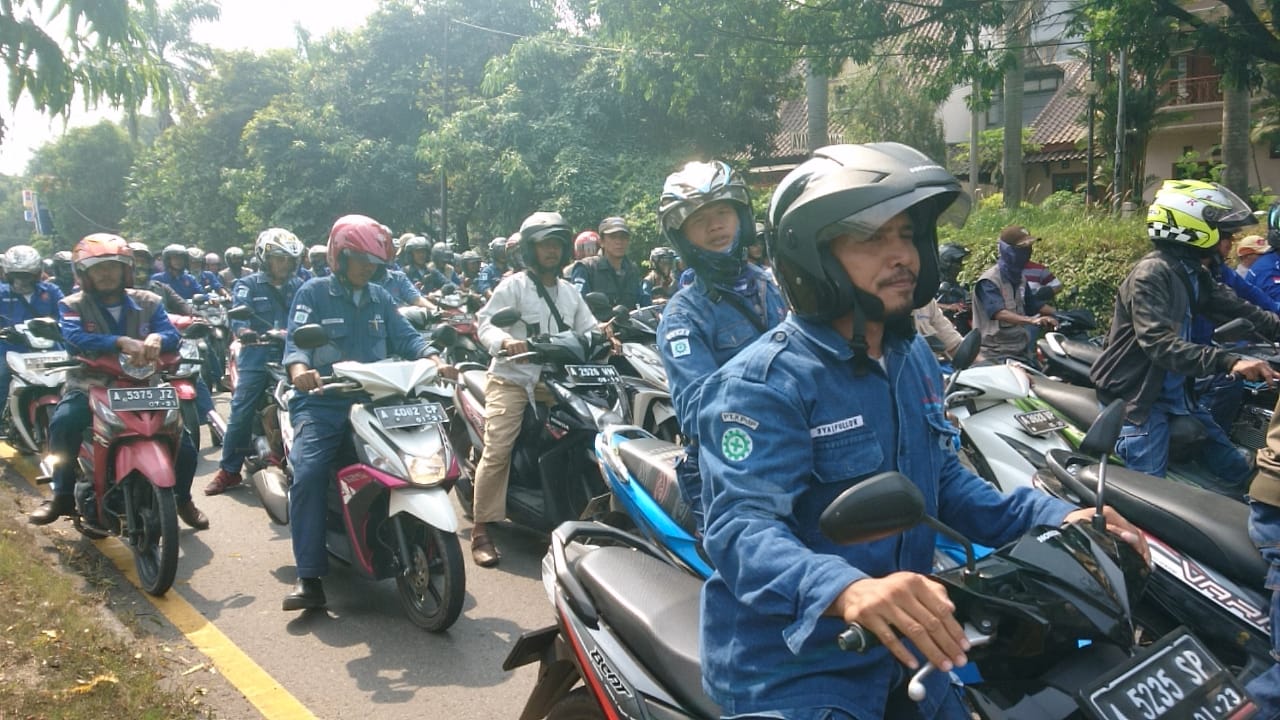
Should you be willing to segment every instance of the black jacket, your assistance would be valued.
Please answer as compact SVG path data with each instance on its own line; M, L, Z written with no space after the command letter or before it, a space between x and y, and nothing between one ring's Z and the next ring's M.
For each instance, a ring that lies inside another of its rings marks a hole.
M1141 258L1119 287L1113 319L1104 351L1092 367L1090 375L1102 402L1108 403L1117 398L1125 399L1127 420L1139 424L1145 422L1152 406L1161 395L1166 371L1191 378L1227 372L1242 356L1213 346L1197 344L1182 339L1182 327L1192 301L1191 278L1183 267L1194 267L1199 299L1192 314L1202 314L1217 322L1239 317L1249 320L1262 335L1273 338L1280 337L1280 317L1246 302L1225 286L1215 282L1208 271L1197 262L1166 250L1158 249Z

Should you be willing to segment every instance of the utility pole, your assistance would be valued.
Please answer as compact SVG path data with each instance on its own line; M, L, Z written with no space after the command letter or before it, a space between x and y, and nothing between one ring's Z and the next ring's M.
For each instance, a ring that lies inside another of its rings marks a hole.
M1124 185L1124 171L1125 123L1125 87L1127 82L1126 53L1122 48L1119 55L1119 70L1117 78L1118 98L1116 133L1115 168L1113 175L1113 182L1115 195L1114 202L1114 208L1117 213L1122 206L1126 189Z
M449 28L452 20L446 15L444 26L444 30L442 82L442 101L444 109L441 120L447 119L449 115L449 81L448 77L449 59ZM448 225L447 204L448 200L447 173L443 165L439 168L440 194L440 233L439 242L448 242Z
M1088 117L1087 152L1086 164L1085 205L1086 209L1092 208L1092 192L1095 167L1095 127L1096 99L1098 88L1094 73L1094 64L1093 47L1091 42L1088 52L1088 69L1089 75L1087 83Z

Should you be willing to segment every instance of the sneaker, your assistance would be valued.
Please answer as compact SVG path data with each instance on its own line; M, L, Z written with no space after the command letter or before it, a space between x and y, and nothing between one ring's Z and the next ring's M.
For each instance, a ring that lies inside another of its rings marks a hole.
M243 479L240 473L233 473L220 469L204 490L205 495L210 496L220 494L231 488L242 484Z

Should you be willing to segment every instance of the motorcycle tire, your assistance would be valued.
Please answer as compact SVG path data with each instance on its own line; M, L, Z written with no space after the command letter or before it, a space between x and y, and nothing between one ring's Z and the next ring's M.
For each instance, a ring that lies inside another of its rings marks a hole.
M176 574L178 558L178 521L173 488L159 488L138 474L134 474L127 480L132 498L133 515L126 533L126 540L133 553L140 585L144 591L153 596L163 596L172 585Z
M190 435L196 451L199 452L201 448L201 438L199 414L194 400L182 402L180 411L184 428Z
M550 710L547 716L547 720L604 720L606 716L594 697L584 688L578 688L559 700Z
M407 569L396 578L402 608L414 624L430 632L442 632L454 624L460 614L465 598L465 567L460 542L456 534L443 531L425 524L413 518L405 517L403 522L406 541L411 555Z

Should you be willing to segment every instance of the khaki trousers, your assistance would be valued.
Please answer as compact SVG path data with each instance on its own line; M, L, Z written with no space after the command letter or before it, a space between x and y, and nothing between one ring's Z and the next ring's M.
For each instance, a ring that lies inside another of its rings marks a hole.
M485 392L485 423L482 454L477 465L474 481L473 517L475 523L499 522L506 518L506 500L513 447L520 433L525 409L529 402L529 395L524 386L495 376L489 372ZM534 389L537 402L550 405L553 399L545 385L539 382Z

